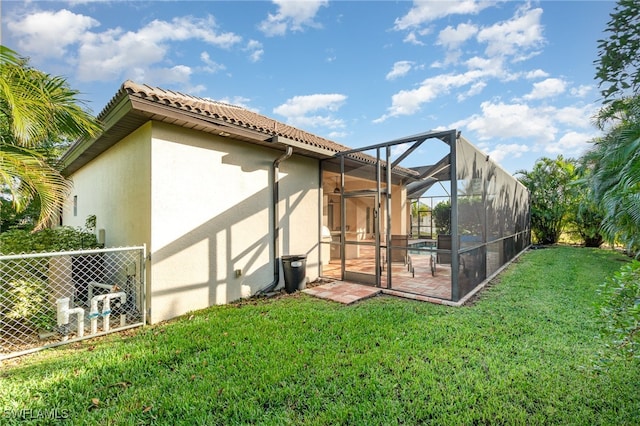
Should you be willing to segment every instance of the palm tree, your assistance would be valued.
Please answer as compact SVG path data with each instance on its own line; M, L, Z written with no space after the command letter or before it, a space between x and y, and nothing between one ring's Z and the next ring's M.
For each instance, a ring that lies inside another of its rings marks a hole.
M573 184L577 178L575 170L575 159L564 159L561 154L555 159L544 157L538 160L531 171L522 170L515 172L521 176L517 179L531 192L531 229L539 244L556 244L560 238L572 205L575 201L575 188Z
M606 132L602 138L596 140L593 149L584 158L593 165L592 182L595 197L604 209L604 216L602 230L609 240L618 240L627 245L629 250L640 252L640 96L625 99L617 104L615 113L612 113L612 107L604 107L598 117L598 127Z
M41 229L57 214L70 188L70 184L59 172L47 154L55 142L72 140L96 135L100 129L99 125L92 115L82 108L82 102L77 99L78 92L70 88L64 78L50 75L29 67L28 61L10 49L0 45L0 185L9 195L17 212L24 210L29 203L36 198L40 204L40 214L34 229Z

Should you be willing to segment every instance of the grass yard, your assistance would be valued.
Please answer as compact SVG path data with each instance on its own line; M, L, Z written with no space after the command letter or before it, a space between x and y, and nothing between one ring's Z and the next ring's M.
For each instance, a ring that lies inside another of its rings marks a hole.
M508 268L471 306L456 308L381 296L348 307L298 294L267 300L254 300L200 311L171 322L77 343L4 362L0 375L0 424L24 423L24 417L40 424L166 424L171 425L262 424L359 425L428 424L446 425L495 424L623 425L640 424L640 366L636 363L617 363L605 372L591 368L603 343L597 339L598 330L593 308L597 286L627 260L610 251L564 247L530 251Z

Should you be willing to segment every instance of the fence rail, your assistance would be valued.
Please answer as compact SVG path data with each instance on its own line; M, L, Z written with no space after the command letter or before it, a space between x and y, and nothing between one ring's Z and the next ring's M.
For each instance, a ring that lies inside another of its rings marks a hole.
M145 265L146 247L134 247L0 256L0 360L21 355L41 349L142 325L145 321Z

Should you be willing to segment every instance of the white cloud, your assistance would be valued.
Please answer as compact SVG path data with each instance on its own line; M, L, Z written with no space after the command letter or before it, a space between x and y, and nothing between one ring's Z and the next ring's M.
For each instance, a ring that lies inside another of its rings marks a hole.
M548 73L540 69L536 69L536 70L529 71L525 73L524 77L527 79L531 79L544 78L548 77L550 75Z
M250 40L244 50L249 52L249 58L251 62L258 62L262 57L264 53L263 46L259 41L254 40Z
M249 57L250 61L253 62L259 62L262 57L263 53L264 55L264 50L260 49L261 50L252 51Z
M41 57L59 57L67 55L67 48L71 45L78 43L89 29L101 25L98 21L91 17L73 13L68 10L64 9L56 12L46 11L36 12L8 22L7 27L12 33L20 37L18 41L18 46L22 52Z
M557 121L565 125L568 125L573 127L588 128L592 127L591 119L597 113L598 107L594 103L581 106L569 106L560 108L552 107L540 108L541 111L546 114L553 115Z
M462 52L460 46L465 42L471 38L477 33L478 29L475 25L465 23L461 23L455 28L448 26L440 32L435 44L444 46L446 50L445 58L444 62L437 61L433 66L436 67L440 67L445 65L458 63L462 56Z
M572 96L583 98L587 96L593 89L593 86L587 85L580 85L580 86L573 88L571 88L570 92Z
M520 61L528 58L538 53L537 51L542 45L544 41L543 30L541 23L542 9L538 8L534 9L528 9L528 4L519 9L513 18L482 29L478 32L477 41L483 43L487 44L485 52L488 56L514 56L514 61Z
M70 5L73 6L90 4L91 3L95 3L105 1L103 0L69 0L65 1Z
M209 44L224 48L228 48L241 41L240 37L230 32L219 33L215 31L217 25L212 15L205 18L196 18L188 16L184 17L175 17L170 22L159 20L154 20L137 32L137 37L141 39L148 39L156 42L169 41L181 41L193 39L201 40Z
M541 24L542 8L531 9L528 3L517 9L511 18L482 28L470 23L459 24L456 28L449 26L440 32L436 43L448 48L444 61L440 60L433 63L431 68L438 68L453 63L458 63L462 54L461 45L475 37L475 41L486 46L484 56L473 56L463 61L468 71L460 73L452 73L433 76L426 79L416 88L402 90L392 95L391 105L384 114L373 122L383 122L389 117L414 114L420 111L422 105L457 90L456 99L462 101L483 92L489 80L497 79L503 82L517 80L523 78L539 78L547 75L543 70L537 70L527 73L510 71L506 64L523 60L536 55L544 44L543 29ZM414 32L421 25L452 14L469 14L476 13L495 3L453 2L435 2L415 3L411 11L401 19L396 20L396 29L408 29ZM560 79L549 79L545 82L536 83L535 89L528 95L531 100L562 93L566 88Z
M347 98L344 94L315 94L314 95L298 96L289 99L283 104L275 108L273 112L287 118L287 122L293 125L304 127L318 127L339 128L344 127L344 121L334 118L331 113L337 111L342 105ZM313 114L319 111L328 111L325 115L317 114Z
M346 132L334 131L335 132L330 132L327 136L329 139L334 140L338 140L344 138L348 136L348 133Z
M313 94L315 95L296 96L286 101L286 103L275 108L274 112L284 116L297 116L306 114L315 111L325 109L332 111L339 109L346 99L346 96L341 94Z
M205 67L202 68L203 71L211 73L217 73L217 72L225 69L225 66L218 63L212 60L208 52L205 51L200 54L200 59L205 63Z
M225 103L232 105L238 106L257 113L260 111L253 107L249 106L251 99L245 97L239 96L235 96L231 98L227 97L215 100L214 101Z
M595 110L595 105L559 107L546 106L537 108L523 103L495 103L488 101L481 103L481 112L449 125L453 128L460 128L467 132L474 132L479 141L495 141L519 139L532 141L529 146L530 150L553 152L577 152L585 142L594 136L590 134L591 124L590 118ZM582 133L575 130L580 128L585 129ZM496 154L491 153L494 158Z
M461 23L456 27L448 26L439 33L435 43L443 46L447 49L444 60L437 60L432 63L432 68L441 68L449 64L458 64L463 54L462 45L473 38L477 43L486 45L484 57L474 56L464 62L469 69L483 69L504 80L514 80L522 77L522 73L510 73L503 67L506 60L517 62L522 61L538 54L540 49L544 43L544 39L540 22L542 9L531 9L526 5L519 8L512 18L486 27L481 28L471 23ZM455 5L450 3L456 2L433 2L441 4L436 9L450 12L464 6L463 2ZM527 74L528 78L540 77L548 75L539 70ZM407 37L411 37L414 43L419 44L413 29ZM430 3L420 7L428 9L432 7ZM482 8L489 6L487 2ZM436 13L434 19L440 16Z
M154 85L172 84L176 84L188 85L193 70L190 67L182 65L171 67L145 68L139 67L130 70L132 79L136 81L152 81Z
M473 57L464 62L469 70L475 70L482 71L483 75L503 78L507 77L504 68L504 59L499 57L489 58Z
M407 43L413 44L416 45L424 45L424 43L418 39L415 32L411 31L412 32L409 32L403 41Z
M178 17L169 22L156 20L137 31L129 31L125 32L120 29L115 29L100 33L89 33L85 34L78 52L78 76L80 80L93 81L119 79L137 68L143 68L152 69L155 65L165 61L171 48L169 42L197 39L221 48L227 48L241 41L240 37L232 33L216 33L214 19L210 17L203 19L188 17Z
M218 31L214 17L198 18L187 16L174 18L170 21L154 20L138 30L126 31L120 28L110 28L98 33L91 29L101 24L93 18L63 10L55 12L36 12L22 16L8 24L9 31L20 37L19 46L23 54L50 57L55 56L76 69L78 79L82 81L98 81L121 80L125 78L140 79L141 75L150 84L157 84L165 82L186 82L194 70L184 65L172 63L168 56L174 47L170 43L197 40L219 48L229 48L241 41L241 37L233 33ZM224 67L211 61L208 55L200 58L207 64L198 70L210 72Z
M471 87L466 92L462 92L458 94L457 99L460 102L468 98L479 94L484 90L487 85L487 83L483 81L479 81L471 85Z
M346 126L343 120L333 117L329 115L311 115L309 116L300 116L288 117L287 120L288 123L296 127L303 128L314 128L321 127L333 129L336 128L342 128Z
M278 12L275 14L268 14L268 17L260 23L258 28L267 36L273 36L284 35L288 31L303 31L304 27L308 27L317 28L322 26L313 20L320 8L328 5L328 0L308 0L302 1L280 0L273 0L273 3L278 6Z
M475 114L468 118L460 121L455 126L456 128L463 127L477 134L480 140L520 138L528 138L543 142L549 142L554 139L557 129L553 124L553 118L523 103L509 104L486 101L481 104L481 114Z
M593 145L588 142L596 136L595 132L589 133L582 133L573 131L569 131L562 136L558 141L545 145L544 149L546 153L553 154L562 154L568 156L575 156L577 157L585 153Z
M206 86L205 86L201 84L196 84L198 85L186 85L184 88L184 92L191 95L196 95L203 92L207 90Z
M528 94L524 95L523 99L530 100L542 99L555 96L564 93L566 89L567 84L564 80L557 78L548 78L542 81L534 83L532 91Z
M492 149L488 151L491 159L499 163L506 158L520 158L524 154L530 152L531 149L527 145L523 144L498 144Z
M391 117L405 115L412 115L419 111L422 104L430 102L439 96L448 93L453 89L457 89L469 85L473 87L467 93L476 94L484 87L481 83L481 79L491 74L481 70L472 70L459 74L442 74L424 80L418 88L409 90L403 90L397 93L392 96L392 105L387 109L387 113L373 121L376 123L382 122Z
M417 28L436 20L447 16L457 14L461 15L472 14L476 14L496 2L467 0L451 1L419 1L415 0L413 6L410 11L404 16L395 20L394 30L405 30L413 28Z
M412 61L398 61L393 64L392 70L386 75L386 80L393 80L399 77L405 76L408 72L412 69L413 63Z
M455 50L450 50L446 52L444 63L441 65L457 64L462 56L462 51L458 49L453 49Z
M465 23L461 23L455 28L448 26L439 33L436 44L445 46L448 49L456 49L463 43L472 37L479 31L476 25Z

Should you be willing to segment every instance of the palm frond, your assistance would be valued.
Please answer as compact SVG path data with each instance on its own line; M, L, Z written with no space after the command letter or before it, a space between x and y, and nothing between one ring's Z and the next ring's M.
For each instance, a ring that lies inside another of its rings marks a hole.
M3 47L0 51L0 116L7 123L3 123L13 135L17 143L28 148L34 148L52 137L65 136L72 139L96 135L101 127L92 116L82 108L83 102L78 99L79 92L71 89L64 78L53 76L28 67L25 60L20 58L12 51Z
M71 189L71 183L64 178L58 171L53 168L40 156L35 152L25 148L8 145L0 145L0 185L4 186L10 192L14 205L18 211L22 211L32 199L39 198L41 210L35 230L43 228L59 213L59 209Z

